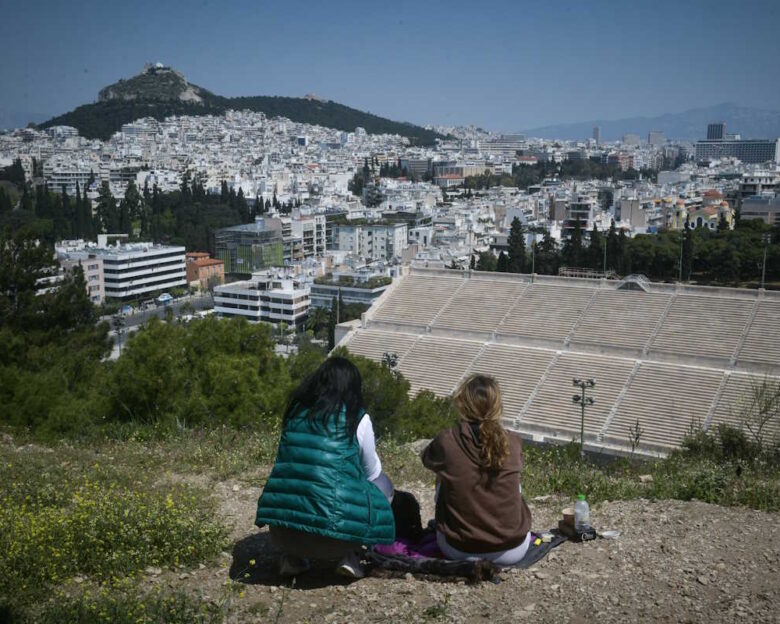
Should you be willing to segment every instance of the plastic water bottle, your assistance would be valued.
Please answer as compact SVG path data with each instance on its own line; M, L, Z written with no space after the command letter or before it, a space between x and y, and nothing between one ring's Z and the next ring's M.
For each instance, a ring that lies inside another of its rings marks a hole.
M579 531L584 527L589 525L589 507L584 494L578 494L574 507L574 520L575 530Z

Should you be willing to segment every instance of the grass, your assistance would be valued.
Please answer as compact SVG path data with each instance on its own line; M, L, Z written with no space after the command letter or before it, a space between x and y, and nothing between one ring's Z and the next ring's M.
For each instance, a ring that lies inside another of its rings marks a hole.
M36 621L41 624L60 624L64 622L71 624L144 624L148 623L183 624L218 624L224 620L225 611L222 606L207 602L201 598L182 591L164 591L159 588L146 593L139 593L127 588L110 588L104 587L94 592L87 591L75 597L62 597L43 606L36 614Z

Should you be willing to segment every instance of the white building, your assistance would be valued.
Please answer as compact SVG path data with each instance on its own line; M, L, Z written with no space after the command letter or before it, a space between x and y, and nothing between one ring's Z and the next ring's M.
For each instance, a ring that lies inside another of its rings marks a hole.
M215 311L222 317L243 317L254 322L262 321L274 324L283 322L290 326L300 326L308 316L311 303L309 286L288 275L271 271L254 272L251 279L232 283L216 287L214 293Z
M64 241L55 248L61 263L65 267L80 263L83 267L90 299L95 303L100 303L106 298L128 300L178 287L186 287L185 247L181 246L166 246L146 242L124 243L127 235L112 235L100 234L96 245L82 241ZM116 245L109 245L109 239L117 240Z
M333 246L335 250L344 251L351 253L367 260L390 260L396 257L400 257L403 251L408 245L408 227L406 223L391 223L387 224L375 223L352 224L348 223L333 223L332 228Z

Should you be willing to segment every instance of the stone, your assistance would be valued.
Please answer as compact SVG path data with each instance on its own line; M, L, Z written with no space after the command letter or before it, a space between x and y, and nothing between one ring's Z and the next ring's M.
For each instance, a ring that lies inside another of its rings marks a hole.
M146 575L147 574L153 576L157 576L161 574L162 573L162 569L158 567L150 566L149 566L145 568Z
M647 484L647 483L651 483L654 481L653 476L649 474L644 474L646 475L640 475L639 478L640 483Z
M706 577L707 576L701 575L697 577L697 582L701 584L702 585L708 585L709 581L710 580Z

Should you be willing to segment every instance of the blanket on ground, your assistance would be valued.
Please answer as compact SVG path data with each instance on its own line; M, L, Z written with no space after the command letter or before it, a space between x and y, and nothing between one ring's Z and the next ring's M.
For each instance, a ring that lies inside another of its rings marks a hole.
M423 533L420 539L413 542L407 539L398 539L391 545L378 545L369 550L367 554L371 574L377 576L391 576L409 573L428 576L459 577L474 581L493 580L501 569L516 568L527 569L545 557L549 552L567 539L556 530L551 531L554 537L550 542L542 542L539 534L532 531L532 535L528 551L523 559L513 566L498 566L486 560L470 561L453 561L445 559L436 542L435 530L429 527Z

